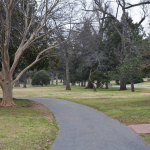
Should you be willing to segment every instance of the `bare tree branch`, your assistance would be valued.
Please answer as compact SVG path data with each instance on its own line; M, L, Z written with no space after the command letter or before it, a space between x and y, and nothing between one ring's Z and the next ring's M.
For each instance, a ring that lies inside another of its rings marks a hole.
M128 4L126 5L130 5L122 8L124 9L127 9L138 6L148 4L150 4L150 1L146 1L148 2L143 2L135 4L126 3Z
M34 62L32 63L28 66L22 71L21 72L16 78L13 82L14 83L20 78L22 74L28 70L35 64L42 59L39 57L44 53L55 48L64 43L68 41L68 39L60 43L58 43L58 44L48 48L40 52L37 56L35 60L36 61L32 61Z
M2 5L5 11L6 12L7 12L7 8L5 2L4 4L3 0L0 0L0 2ZM12 1L13 1L14 0L12 0Z
M13 5L12 10L13 10L21 0L19 0Z

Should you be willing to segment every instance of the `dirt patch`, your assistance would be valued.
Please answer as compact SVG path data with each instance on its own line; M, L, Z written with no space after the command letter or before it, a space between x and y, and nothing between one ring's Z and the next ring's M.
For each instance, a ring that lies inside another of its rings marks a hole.
M34 111L40 115L43 116L47 117L50 121L50 123L51 123L54 117L52 113L51 113L49 109L42 104L34 101L28 100L21 100L23 101L27 101L30 103L26 105L16 105L11 107L21 107L19 108L24 107L30 110ZM16 109L11 111L13 112L11 113L26 113L28 112L23 112L19 109L20 110ZM18 101L20 100L13 98L13 100ZM0 107L1 109L1 105Z
M89 100L93 99L96 100L107 100L112 98L105 98L93 97L87 98L89 97L83 97L85 98L81 97L74 97L71 99L76 99Z
M146 101L142 101L142 103L150 104L150 100L144 100Z
M150 136L150 133L147 133L143 134L144 137L146 137Z
M14 106L9 106L9 108L18 108L23 106L17 105L12 105ZM0 108L7 108L4 106L0 106ZM8 107L8 106L7 105L7 107Z
M146 104L150 105L150 100L141 100L143 101L132 102L135 104L143 104L141 105Z
M123 124L128 126L131 125L144 124L149 124L150 122L150 118L144 117L133 117L131 118L115 118L115 119ZM141 122L141 120L142 120L142 121Z
M47 107L46 107L42 104L34 101L30 101L30 105L29 103L26 107L28 108L26 109L32 110L43 116L47 117L49 119L50 123L51 123L53 119L53 115Z

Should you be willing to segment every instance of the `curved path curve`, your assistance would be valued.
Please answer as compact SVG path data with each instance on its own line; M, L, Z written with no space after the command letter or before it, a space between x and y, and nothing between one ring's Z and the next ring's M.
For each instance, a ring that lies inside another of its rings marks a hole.
M107 116L100 112L86 106L72 102L64 100L57 99L51 98L31 98L25 97L27 98L20 98L22 99L26 99L33 100L39 102L43 104L51 110L55 116L58 124L60 128L57 138L54 142L51 148L51 150L150 150L150 145L143 141L140 136L136 135L130 128L126 126L121 124L115 120Z

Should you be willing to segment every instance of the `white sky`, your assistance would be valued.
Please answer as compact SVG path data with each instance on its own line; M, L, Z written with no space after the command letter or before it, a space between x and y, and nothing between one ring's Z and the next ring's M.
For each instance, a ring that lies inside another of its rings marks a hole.
M128 9L128 11L134 22L139 22L143 16L142 14L143 14L141 6L136 6L138 7L135 7ZM148 16L142 24L147 35L147 33L150 33L150 28L149 24L150 20L150 16ZM111 0L113 1L109 0L110 1L111 1L112 7L115 14L116 12L117 7L116 3L116 0ZM141 1L139 0L126 0L126 2L129 2L131 4L135 4ZM150 4L145 6L148 8L146 9L150 10ZM92 0L86 0L88 4L90 4ZM121 16L121 12L120 10L120 14ZM104 0L107 1L108 1L108 0Z

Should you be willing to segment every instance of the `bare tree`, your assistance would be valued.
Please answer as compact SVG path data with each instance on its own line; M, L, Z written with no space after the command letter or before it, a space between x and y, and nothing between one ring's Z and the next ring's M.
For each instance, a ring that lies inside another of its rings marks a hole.
M12 88L14 84L21 76L24 72L25 72L44 57L45 57L43 54L49 51L67 41L62 41L61 43L57 43L55 44L54 42L51 44L45 49L40 52L32 63L19 73L19 74L13 81L13 75L19 61L24 51L36 42L43 40L44 37L48 35L51 36L56 28L56 24L54 23L54 19L55 17L55 22L57 21L57 25L60 26L65 22L61 22L61 18L63 18L62 14L65 14L65 11L64 6L70 1L62 0L49 0L51 1L46 0L42 0L38 1L38 5L35 5L35 8L32 7L32 11L30 5L33 2L29 0L26 1L22 0L0 0L0 50L2 58L2 70L0 73L0 85L3 91L3 99L0 105L4 107L15 106L12 96ZM19 32L22 38L21 37L21 42L17 49L16 49L14 61L11 67L10 65L9 48L12 29L12 28L15 29ZM24 23L20 23L19 19L17 23L13 28L12 19L12 15L13 11L16 11L23 17Z
M121 38L121 45L122 43L120 54L119 53L121 62L125 59L126 49L126 45L125 38L127 34L126 32L127 32L128 23L127 21L128 17L128 13L127 13L126 9L128 9L127 5L131 5L130 6L132 5L125 2L127 1L123 0L116 0L117 6L116 10L116 14L115 15L110 11L108 10L110 9L105 10L103 9L103 5L107 6L109 5L108 2L104 3L103 4L101 0L94 0L94 1L97 6L97 11L100 11L106 14L107 16L104 18L111 18L113 23L114 27L119 34ZM126 90L126 82L125 78L121 76L120 79L120 90ZM146 17L146 13L144 9L144 6L142 7L144 15L137 25L136 29L137 28L138 28L145 19ZM118 17L118 16L119 8L121 8L122 12L121 22ZM135 6L146 4L146 3L142 2L144 3L140 3L136 5L134 5ZM120 30L116 25L114 24L118 24L120 26ZM133 7L133 4L132 6Z
M117 0L118 4L119 2L121 6L123 9L130 9L130 8L143 5L150 4L150 1L148 0L142 0L141 2L134 4L129 3L125 3L125 5L123 5L121 4L121 0Z
M73 46L74 48L73 44L74 45L72 41L68 39L70 39L75 38L77 35L76 24L78 24L78 22L79 18L76 18L76 14L77 15L79 11L74 9L77 7L74 7L78 4L74 3L74 5L69 5L70 10L71 10L69 15L68 13L68 21L67 19L68 24L65 28L65 29L62 27L57 27L57 29L55 33L57 35L56 40L57 38L58 42L61 42L66 40L68 41L63 44L61 44L60 49L64 52L63 56L61 52L61 57L65 62L65 68L66 74L65 72L66 78L66 90L71 90L70 83L70 71L69 62L71 54L75 53L73 51Z
M60 46L59 49L65 53L62 54L61 52L61 58L65 60L65 65L66 63L65 67L66 65L66 90L71 90L70 85L70 80L69 65L69 50L70 44L69 39L68 41ZM56 35L57 33L57 38L58 42L61 42L65 40L66 39L70 38L70 34L69 32L69 36L68 34L67 37L65 33L67 32L64 33L64 30L60 28L57 28ZM71 32L72 31L68 31L70 32Z
M83 54L84 60L83 64L81 67L83 66L83 68L87 67L90 68L89 73L88 83L88 87L86 88L94 88L94 91L96 91L96 89L92 80L92 76L95 72L101 68L100 65L101 60L102 62L102 53L100 49L100 46L101 48L104 32L104 18L106 17L106 13L97 10L97 5L94 3L92 3L92 10L88 10L86 9L86 5L84 2L84 11L85 9L87 13L86 17L83 18L83 27L81 32L78 38L79 44L82 50L81 51L82 56ZM108 6L104 5L103 8L106 12L108 8Z

